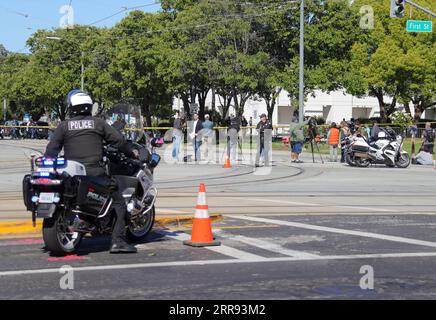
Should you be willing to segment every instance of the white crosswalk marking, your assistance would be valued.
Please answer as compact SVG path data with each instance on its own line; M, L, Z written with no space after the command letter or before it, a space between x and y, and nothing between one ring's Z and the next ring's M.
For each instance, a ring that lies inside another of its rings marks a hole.
M211 251L235 258L241 260L266 260L267 258L237 249L229 247L224 245L219 246L203 247ZM158 233L167 237L173 239L181 241L190 240L190 235L186 233L182 232L171 232L159 231Z
M416 245L431 247L436 247L436 242L427 241L408 238L367 232L335 228L314 225L296 222L281 220L263 218L248 216L226 215L229 217L237 219L275 224L313 230L320 231L342 234L385 240Z
M297 251L288 249L278 244L259 239L247 237L241 235L237 235L226 233L221 230L214 230L214 234L215 233L221 237L237 241L269 251L277 253L288 256L302 258L315 258L320 256L308 253L301 251Z

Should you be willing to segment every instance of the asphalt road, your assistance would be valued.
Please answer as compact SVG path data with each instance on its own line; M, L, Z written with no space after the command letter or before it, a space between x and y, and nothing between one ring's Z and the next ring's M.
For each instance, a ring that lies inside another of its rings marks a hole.
M436 295L436 275L434 271L436 260L436 228L434 179L436 172L432 167L411 167L407 169L393 169L380 166L360 169L336 163L312 163L309 155L303 156L307 163L291 165L285 152L274 152L274 165L269 173L262 168L256 171L246 161L229 169L224 169L219 165L173 165L162 163L156 171L156 184L159 190L158 211L160 215L193 215L199 182L206 183L210 213L221 213L225 219L213 225L215 235L222 243L221 247L193 248L182 245L182 240L189 238L190 226L181 226L168 229L156 229L145 243L137 245L139 253L135 255L108 255L109 238L85 239L77 255L59 259L44 252L42 239L38 236L18 235L0 236L0 299L22 298L27 299L94 299L98 298L121 299L385 299L434 299ZM29 219L20 204L21 177L28 168L26 155L31 149L42 150L45 143L0 141L1 154L0 159L0 220ZM73 267L74 289L61 289L64 274L59 269L65 265ZM373 286L369 279L373 273Z

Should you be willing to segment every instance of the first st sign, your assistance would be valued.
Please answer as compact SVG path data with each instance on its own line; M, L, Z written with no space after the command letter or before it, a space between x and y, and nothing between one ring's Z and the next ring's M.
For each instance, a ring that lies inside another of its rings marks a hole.
M422 21L412 20L408 20L407 23L406 28L407 32L432 32L432 21Z

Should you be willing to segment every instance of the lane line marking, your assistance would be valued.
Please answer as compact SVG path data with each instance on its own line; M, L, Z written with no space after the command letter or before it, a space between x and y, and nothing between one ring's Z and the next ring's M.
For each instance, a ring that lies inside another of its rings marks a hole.
M235 258L239 260L258 260L256 261L266 260L267 258L237 249L223 245L219 246L207 247L203 247L211 251ZM158 233L167 237L173 239L180 241L190 240L191 236L184 232L174 232L158 231Z
M342 234L351 235L390 241L430 247L436 247L436 242L433 242L409 238L367 232L351 230L328 227L321 226L302 223L279 220L262 218L247 216L226 215L229 217L238 219L261 222L266 223L274 223L280 225L313 230L320 231Z
M303 252L305 251L298 251L285 248L278 244L259 239L247 237L240 235L236 235L232 234L219 230L213 230L221 237L237 241L253 246L269 251L280 254L293 257L306 258L312 258L319 257L319 255Z
M364 259L397 258L435 257L436 257L436 252L418 252L414 253L401 253L369 254L347 255L341 255L321 256L312 258L292 257L261 259L244 260L236 259L206 260L161 262L153 263L124 264L118 265L90 266L86 267L73 267L74 272L85 271L101 271L114 270L137 269L149 268L166 267L204 266L211 265L236 264L251 263L274 262L291 262L304 261L327 260L345 260ZM59 268L51 268L49 269L17 270L15 271L4 271L0 272L0 277L24 275L44 274L53 273L59 274Z
M231 197L227 197L225 198L232 199L236 199L240 201L242 200L246 200L262 202L266 202L279 203L296 205L311 206L322 206L319 204L310 203L298 202L281 200L266 199L262 198L263 199L255 198L243 198Z
M244 229L263 228L274 228L281 227L275 224L265 224L263 225L246 225L236 226L238 225L232 226L218 226L213 229L217 230L221 230L234 229Z
M380 212L398 212L398 210L387 209L375 208L368 207L350 206L344 206L340 205L342 206L336 206L334 207L343 208L355 209L366 210Z
M246 200L262 202L280 203L301 206L323 207L326 205L314 203L300 202L290 201L280 200L252 198L247 198L225 197L231 199ZM356 209L380 212L398 212L398 210L388 209L382 209L367 207L352 206L342 205L337 205L331 204L333 205L327 205L327 207L334 208Z

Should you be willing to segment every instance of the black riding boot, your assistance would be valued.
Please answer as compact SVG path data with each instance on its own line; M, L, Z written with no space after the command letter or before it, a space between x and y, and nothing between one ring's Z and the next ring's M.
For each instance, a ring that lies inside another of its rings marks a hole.
M127 243L126 238L126 218L127 212L126 207L122 198L121 199L122 202L120 204L120 199L114 195L114 200L115 204L112 206L115 211L117 216L112 235L112 243L110 253L136 253L137 249L132 245Z

